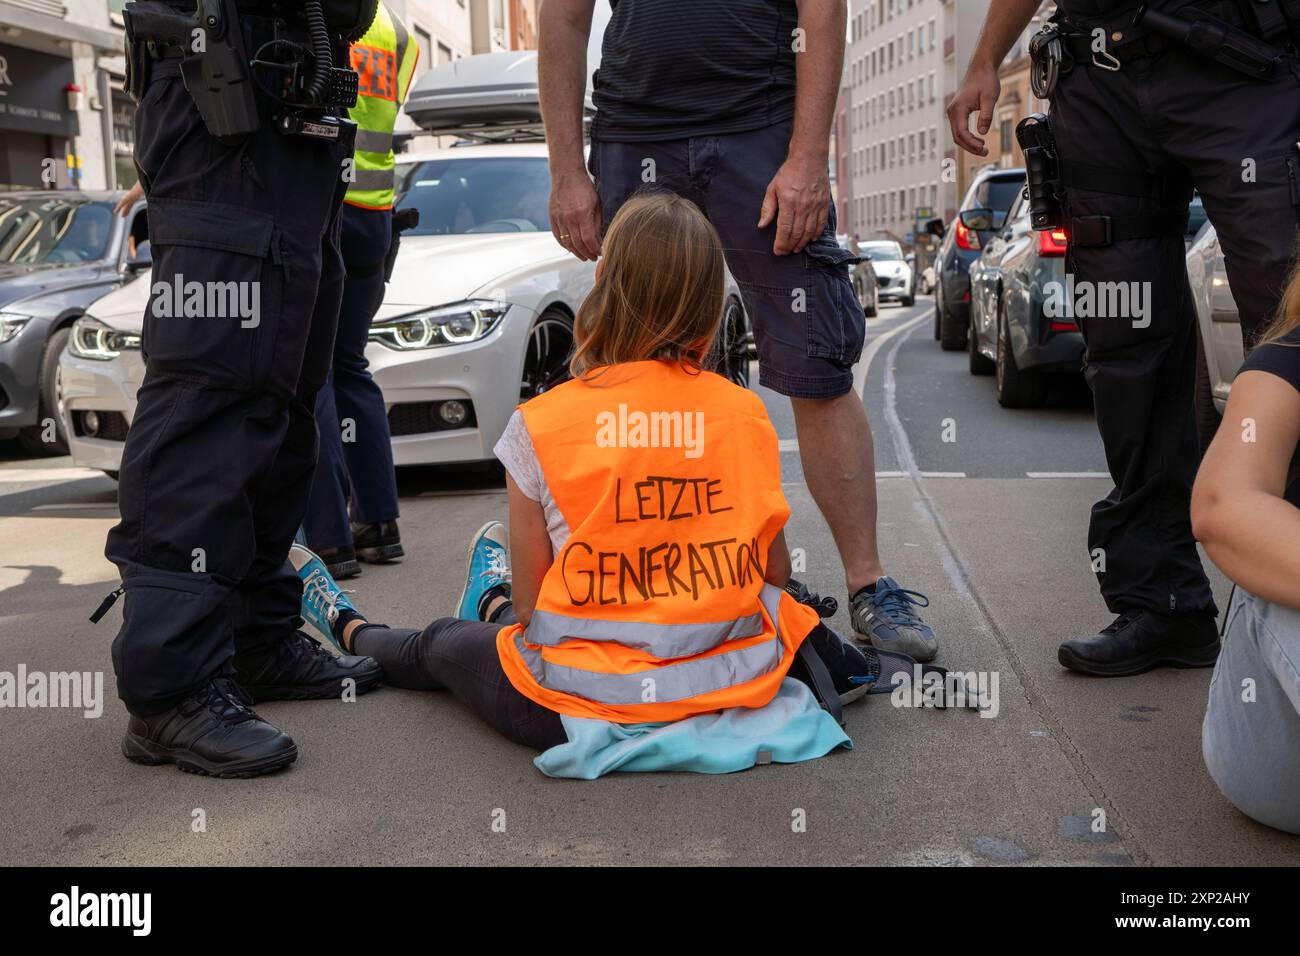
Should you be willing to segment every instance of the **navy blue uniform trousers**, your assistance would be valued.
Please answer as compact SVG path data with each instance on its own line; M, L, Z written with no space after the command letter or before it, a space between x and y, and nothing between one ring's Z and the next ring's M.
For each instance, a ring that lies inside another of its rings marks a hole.
M399 510L387 410L381 390L369 372L365 351L372 319L383 299L385 259L391 242L392 210L372 210L345 204L341 213L340 242L346 273L330 375L317 397L316 416L321 446L304 525L307 543L315 550L353 545L348 504L351 498L351 518L366 525L397 519Z
M282 640L297 628L301 586L286 556L304 511L316 457L315 396L328 374L343 278L337 231L338 212L346 187L342 165L352 152L351 131L332 143L275 133L264 104L261 129L237 145L224 145L209 135L171 60L156 64L136 115L136 162L146 191L153 256L152 289L142 337L146 369L120 468L120 523L110 531L105 553L120 569L125 595L122 627L112 647L119 695L133 713L164 711L214 675L231 673L236 648L253 642Z

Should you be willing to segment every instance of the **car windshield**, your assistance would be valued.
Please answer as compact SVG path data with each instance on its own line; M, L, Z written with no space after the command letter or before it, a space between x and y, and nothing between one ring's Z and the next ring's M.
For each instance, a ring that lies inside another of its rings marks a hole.
M897 242L889 241L863 243L860 251L874 261L881 261L900 260L904 258L901 247Z
M112 229L113 213L112 203L62 196L52 192L49 198L20 198L0 196L0 263L43 265L69 264L101 260L106 257Z
M549 232L548 204L550 188L548 165L545 157L484 157L480 156L405 163L398 167L400 195L397 209L413 208L419 210L419 224L406 235L442 235L480 233Z

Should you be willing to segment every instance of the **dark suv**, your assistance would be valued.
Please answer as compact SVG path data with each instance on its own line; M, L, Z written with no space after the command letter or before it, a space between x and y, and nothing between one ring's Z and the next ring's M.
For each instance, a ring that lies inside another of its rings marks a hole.
M979 256L985 242L1004 225L1007 212L1025 184L1024 168L1003 169L988 167L977 173L962 202L957 216L945 232L934 266L936 275L934 335L945 351L960 351L967 347L971 297L969 267ZM984 231L971 230L961 221L961 212L980 209L993 211L994 215L989 229ZM943 227L938 219L928 224L933 233Z

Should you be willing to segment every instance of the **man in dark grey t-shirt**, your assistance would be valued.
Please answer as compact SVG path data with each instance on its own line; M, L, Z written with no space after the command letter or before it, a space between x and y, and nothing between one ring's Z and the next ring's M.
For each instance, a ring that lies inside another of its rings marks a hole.
M540 11L539 74L552 177L550 222L557 240L584 261L599 257L602 231L626 199L642 187L671 190L697 203L719 233L730 270L740 286L759 351L760 383L792 399L805 482L829 525L844 567L854 629L863 640L928 662L938 651L933 633L916 612L926 599L884 574L877 547L874 459L871 431L852 371L862 352L866 322L847 274L853 254L837 245L828 176L830 130L842 72L847 0L610 0L613 15L603 37L601 64L594 78L591 162L584 168L582 110L588 41L595 0L546 0Z

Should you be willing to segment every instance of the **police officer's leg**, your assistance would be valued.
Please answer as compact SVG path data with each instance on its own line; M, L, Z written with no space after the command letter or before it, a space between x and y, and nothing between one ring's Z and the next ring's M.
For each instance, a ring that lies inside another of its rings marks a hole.
M360 573L352 546L352 534L348 514L348 479L343 449L343 435L331 374L326 383L318 392L315 405L315 416L319 440L319 449L303 524L307 544L326 563L331 575L338 579L344 579Z
M347 274L333 360L333 389L339 420L351 422L351 440L341 445L352 492L352 517L356 525L354 546L360 560L381 562L403 557L396 521L399 511L390 432L383 393L370 373L365 353L371 322L383 298L385 261L392 238L392 210L372 210L345 204L342 214L342 247Z
M256 552L250 568L232 596L236 650L234 663L239 683L257 700L337 697L344 691L364 692L377 684L381 675L377 664L366 658L333 656L298 630L302 586L286 555L305 513L317 455L315 397L328 375L344 275L338 244L338 210L346 184L341 179L342 161L351 150L329 147L327 157L311 157L322 166L314 186L325 194L333 187L335 196L327 220L285 212L296 229L297 256L304 264L303 281L293 305L284 314L293 316L292 334L280 338L289 345L277 354L278 375L295 384L295 392L287 404L288 427L269 473L253 499ZM292 143L286 148L301 149L304 143Z
M122 747L129 758L148 763L176 762L188 768L224 775L246 775L276 769L297 757L292 739L246 710L246 699L231 681L232 625L226 606L229 593L246 572L255 554L254 496L272 465L287 428L284 399L268 390L254 358L274 341L285 280L277 226L260 183L246 172L242 147L219 145L208 135L177 72L159 66L138 111L137 162L148 191L154 259L152 294L144 322L146 374L124 452L119 493L120 522L110 533L105 551L121 571L126 595L122 628L112 648L119 693L133 715Z
M1168 68L1161 76L1162 82L1180 94L1163 98L1182 107L1174 112L1175 126L1165 146L1190 171L1218 237L1224 256L1233 298L1238 308L1245 345L1249 348L1275 313L1296 251L1297 222L1300 218L1300 66L1294 61L1268 81L1255 80L1212 62L1207 63L1180 47L1168 52Z
M1194 378L1194 317L1185 272L1182 233L1190 191L1161 154L1157 137L1136 98L1145 79L1140 64L1130 60L1119 73L1080 64L1064 79L1053 103L1053 122L1066 188L1066 210L1070 247L1066 265L1079 293L1093 296L1092 314L1077 315L1087 348L1085 376L1094 394L1096 417L1115 487L1093 508L1087 545L1107 606L1119 617L1099 634L1063 643L1058 656L1064 667L1105 677L1130 674L1163 664L1208 667L1217 651L1211 592L1191 533L1189 503L1197 456L1192 401ZM1112 293L1126 295L1128 307L1115 314L1101 303L1124 303Z

